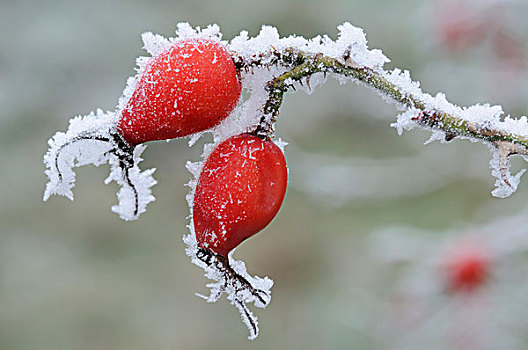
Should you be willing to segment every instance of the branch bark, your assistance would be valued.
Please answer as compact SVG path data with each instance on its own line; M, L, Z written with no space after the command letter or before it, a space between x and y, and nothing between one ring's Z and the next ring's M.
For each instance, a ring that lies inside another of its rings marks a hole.
M269 97L264 106L260 128L267 130L268 136L277 117L283 100L284 93L291 89L295 89L294 83L306 83L310 89L310 77L317 73L330 74L352 78L376 90L408 110L416 110L416 116L412 118L416 125L426 129L445 131L445 141L450 141L457 137L462 137L475 140L486 141L494 147L506 147L511 150L508 156L515 154L528 155L528 137L511 133L491 127L483 126L467 120L460 116L435 108L429 108L426 102L415 96L388 79L384 74L375 71L369 67L360 66L347 55L339 59L317 54L311 54L291 48L279 53L275 50L268 53L268 59L264 60L262 54L249 60L245 60L233 52L234 60L238 69L249 69L274 64L278 64L289 68L286 72L270 80L266 87Z

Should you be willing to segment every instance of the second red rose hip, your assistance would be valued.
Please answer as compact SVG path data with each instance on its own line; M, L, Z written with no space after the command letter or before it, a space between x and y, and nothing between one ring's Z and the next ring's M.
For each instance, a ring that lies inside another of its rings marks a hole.
M286 192L288 173L284 155L280 148L271 141L250 134L242 134L228 139L217 146L207 159L199 177L193 204L193 221L198 245L202 248L208 249L224 257L244 240L257 233L269 224L277 213L283 201Z

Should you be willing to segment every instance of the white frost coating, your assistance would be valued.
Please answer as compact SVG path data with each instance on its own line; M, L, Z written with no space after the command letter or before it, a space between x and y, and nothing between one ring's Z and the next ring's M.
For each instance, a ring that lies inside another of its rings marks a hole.
M242 31L239 36L232 39L229 48L245 59L250 59L262 54L265 62L273 58L268 56L270 52L276 51L280 52L289 48L295 48L313 54L321 54L331 57L341 59L345 53L349 52L351 57L357 64L379 70L389 59L383 55L380 50L368 50L366 37L362 29L353 26L349 23L345 23L338 27L339 31L338 35L338 39L334 41L326 35L322 36L318 36L308 40L302 37L293 35L288 37L281 38L276 28L269 26L263 26L259 34L253 38L249 38L247 31Z
M176 38L170 38L169 40L173 41L191 38L206 38L211 40L220 41L222 38L222 34L218 25L216 24L212 24L203 29L199 27L193 28L190 24L185 22L177 23Z
M149 32L142 33L142 38L144 45L144 49L153 57L157 56L165 51L170 47L171 43L168 39L160 35Z
M112 207L113 211L117 213L125 220L132 220L137 219L138 215L145 211L146 205L154 200L150 189L156 182L151 175L155 169L151 169L141 172L137 166L141 160L140 155L147 146L139 146L134 150L133 161L133 166L127 170L120 166L120 160L114 151L116 146L113 136L116 121L115 114L111 112L104 112L100 109L86 116L73 118L66 133L58 131L49 141L49 150L43 158L47 168L45 172L49 179L42 199L47 200L52 194L63 195L73 200L73 194L72 189L75 183L75 174L72 168L90 164L97 166L109 162L111 166L110 176L104 181L108 183L114 179L122 188L118 194L119 204ZM131 188L128 181L134 186Z
M408 71L402 71L397 68L390 72L383 72L383 76L398 87L398 90L406 96L412 96L424 103L427 109L441 111L460 117L463 120L473 124L471 125L477 129L495 129L516 135L523 136L528 136L528 122L526 116L516 119L506 116L502 122L501 118L504 113L502 107L497 105L493 106L486 104L477 104L473 106L463 108L448 102L444 94L440 92L434 97L422 91L418 82L412 81ZM393 126L399 130L409 130L413 123L409 122L409 118L404 118L400 121L404 124L395 123ZM420 127L415 121L414 127ZM416 110L417 114L421 111Z
M156 169L154 168L142 171L138 167L138 163L142 160L140 156L145 149L147 145L139 145L134 149L133 160L134 166L127 170L128 174L125 174L123 169L119 165L119 159L113 155L110 159L111 169L109 177L104 181L107 184L114 180L121 188L117 195L119 204L111 207L112 211L116 213L123 219L128 221L137 219L139 215L146 211L147 205L156 199L152 194L151 187L155 185L157 182L152 175ZM128 181L132 183L133 187L129 185Z
M442 111L458 117L467 124L470 129L479 131L496 130L505 134L511 134L520 137L528 137L528 122L526 116L516 119L507 116L501 120L504 113L502 107L497 105L479 104L462 108L448 102L444 94L439 92L435 97L421 91L418 83L411 80L408 72L401 72L396 69L390 73L384 73L386 78L398 86L401 92L407 95L412 95L425 103L427 109L434 111ZM492 192L494 196L502 198L508 197L516 191L521 177L526 169L522 170L514 176L511 175L510 170L509 154L499 158L501 152L496 145L487 143L492 152L492 158L490 164L492 175L496 177L495 188ZM417 109L408 109L398 115L396 122L390 125L401 135L404 130L410 130L417 127L422 128L415 119L420 116L421 111ZM428 128L432 131L432 136L425 144L438 140L445 142L445 133L440 130ZM459 138L467 138L474 142L476 139L463 136Z
M501 156L501 150L494 147L490 147L492 155L490 162L490 166L492 174L496 179L495 184L495 189L491 192L493 196L501 198L508 197L516 191L521 177L527 169L523 169L513 176L510 171L510 166L508 158Z
M113 113L105 113L99 109L95 112L83 117L79 116L71 119L67 132L58 132L48 141L49 149L44 158L44 162L48 168L45 172L49 179L43 198L45 201L53 194L65 196L73 201L73 194L71 190L74 186L75 178L75 174L71 168L84 165L91 163L97 166L106 162L108 159L105 153L109 151L112 146L110 143L87 139L80 140L73 142L76 138L85 133L92 133L96 132L102 136L109 138L109 131L114 125L115 119ZM89 142L93 145L90 147L82 147Z
M418 115L419 115L420 111L412 109L401 113L397 116L397 120L396 122L391 124L391 128L392 127L396 128L397 132L401 136L404 130L411 130L417 127L417 123L412 119Z
M242 87L249 92L249 97L245 100L240 101L235 109L228 118L224 119L218 126L213 129L214 145L219 143L230 137L246 132L255 128L258 124L262 115L262 109L268 97L268 95L264 88L267 81L278 75L282 74L286 69L278 67L271 67L269 71L265 68L255 68L252 73L241 72L241 79ZM204 156L214 148L210 146L206 150Z
M277 147L284 153L285 152L285 148L288 144L289 143L285 141L280 138L279 138L274 141L274 142Z
M424 145L427 145L435 141L439 141L443 143L446 143L446 132L445 132L442 130L433 130L429 139L424 142Z

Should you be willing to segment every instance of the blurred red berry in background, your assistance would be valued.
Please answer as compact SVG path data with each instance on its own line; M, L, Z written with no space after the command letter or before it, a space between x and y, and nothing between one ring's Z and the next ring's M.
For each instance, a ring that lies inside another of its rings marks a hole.
M472 292L484 285L489 278L492 261L490 252L483 246L478 245L474 243L463 242L455 246L447 254L443 263L447 286L447 289L452 292Z

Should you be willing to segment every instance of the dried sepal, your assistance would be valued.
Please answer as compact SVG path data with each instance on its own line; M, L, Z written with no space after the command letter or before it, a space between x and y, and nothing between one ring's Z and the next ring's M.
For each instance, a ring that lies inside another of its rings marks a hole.
M75 167L91 164L98 166L109 162L111 169L110 175L104 182L116 181L121 187L118 197L119 204L112 207L113 211L119 214L123 220L136 220L140 214L146 210L146 205L154 200L150 189L156 182L151 175L155 169L140 171L137 165L141 160L140 155L146 146L130 147L122 138L115 128L115 119L113 113L98 110L86 116L72 119L67 132L57 132L49 141L49 150L43 158L47 168L45 172L49 180L46 186L43 199L48 200L51 195L62 195L73 200L73 194L72 190L75 184Z
M252 303L259 308L265 308L271 302L271 288L273 285L273 281L267 277L250 276L246 269L245 264L241 261L237 261L232 257L232 253L226 258L211 251L203 248L199 248L197 244L194 236L190 234L184 237L184 242L188 245L186 252L191 258L194 264L204 269L205 276L215 282L206 285L211 290L208 296L196 294L210 303L218 301L223 295L235 306L240 313L242 320L246 325L249 331L248 339L253 340L259 335L258 320L246 304Z

